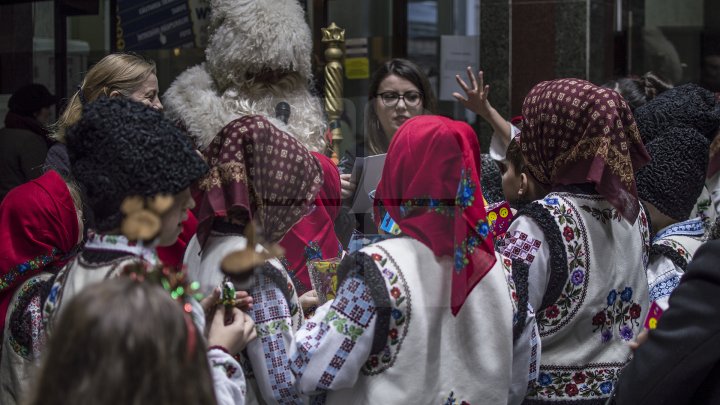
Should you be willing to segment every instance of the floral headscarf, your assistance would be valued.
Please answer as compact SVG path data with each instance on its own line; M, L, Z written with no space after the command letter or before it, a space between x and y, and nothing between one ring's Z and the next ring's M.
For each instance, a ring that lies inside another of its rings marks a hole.
M80 236L80 222L69 189L62 177L56 171L49 171L36 179L12 189L2 201L0 205L0 278L0 327L4 324L8 306L15 291L28 279L44 271L56 271L62 267L76 250Z
M564 185L594 183L598 193L608 200L629 222L634 223L640 210L635 181L635 172L650 160L629 107L620 95L612 90L598 87L586 81L578 79L561 79L538 83L526 97L523 106L523 128L521 149L529 169L538 181L552 188Z
M453 315L457 315L466 299L476 285L486 275L496 262L492 239L488 234L489 229L480 185L481 169L480 150L476 134L468 124L442 117L425 115L412 118L399 128L389 147L381 180L377 188L375 198L375 221L379 224L387 213L399 227L402 233L421 242L430 248L436 256L453 256L454 260L450 308Z
M261 227L264 240L271 243L278 242L292 226L306 214L322 185L322 167L309 151L292 136L278 129L262 116L245 116L228 123L202 153L211 168L208 174L201 179L194 195L198 204L198 239L202 246L207 240L215 217L225 217L232 213L247 215L248 220L255 219Z

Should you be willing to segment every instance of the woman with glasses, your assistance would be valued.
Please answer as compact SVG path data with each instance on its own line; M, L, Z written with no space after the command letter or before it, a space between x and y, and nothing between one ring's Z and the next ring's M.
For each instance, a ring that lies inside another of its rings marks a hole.
M368 154L381 154L386 152L393 136L402 123L415 116L425 114L435 114L437 109L437 102L427 77L417 65L407 59L390 59L375 71L371 79L366 110L364 127L366 132ZM341 174L342 198L352 197L356 186L350 182L350 174ZM347 166L341 169L352 170L351 158Z
M413 117L424 114L436 114L437 106L436 98L425 73L415 64L408 60L395 58L384 63L374 72L370 83L364 125L366 135L364 144L357 145L355 153L357 157L386 153L391 140L398 129L404 122ZM369 215L358 214L354 219L344 207L336 220L335 231L341 242L347 246L352 231L356 226L355 221L359 221L366 234L376 233L373 222ZM357 185L350 180L355 158L351 152L345 151L345 157L339 162L342 199L347 203L352 201Z

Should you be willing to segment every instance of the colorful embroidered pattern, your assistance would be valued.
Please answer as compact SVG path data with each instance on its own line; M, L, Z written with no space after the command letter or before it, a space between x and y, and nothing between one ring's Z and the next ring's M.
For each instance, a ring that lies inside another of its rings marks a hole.
M400 207L401 218L407 218L415 208L425 208L430 211L442 215L450 216L454 215L456 208L454 204L456 202L449 200L443 200L431 198L429 196L422 198L415 198L404 201Z
M376 375L386 370L392 366L404 340L408 332L411 314L411 304L408 286L406 281L396 262L383 247L377 246L383 253L372 253L371 257L380 268L390 295L392 306L387 343L381 352L370 356L362 368L362 373L366 375Z
M310 241L304 249L304 256L307 261L321 259L323 258L321 249L317 241Z
M565 243L567 256L568 280L565 284L559 297L554 304L537 313L537 320L541 336L545 336L555 331L568 322L577 312L584 300L588 284L589 271L588 264L588 248L582 242L586 240L584 226L580 217L576 217L577 212L562 198L557 205L546 205L558 225Z
M471 405L466 401L461 401L456 398L455 395L454 391L451 391L449 395L443 404L444 405Z
M330 308L323 321L330 325L340 333L348 337L355 342L369 324L375 313L375 309L373 301L369 291L365 284L357 277L349 277L343 284L344 290L349 293L337 296Z
M25 262L19 264L9 269L6 274L0 278L0 291L7 289L18 277L30 275L36 272L61 256L61 251L55 248L53 248L46 254L38 256Z
M227 378L231 378L237 373L238 369L231 361L219 361L213 360L212 362L212 366L222 368L226 374Z
M640 325L639 319L643 308L633 300L633 291L631 287L625 287L622 291L613 289L609 293L606 300L607 304L605 308L592 317L593 332L600 331L601 339L602 343L607 343L617 334L622 340L629 341L635 336L636 329L639 329Z
M676 274L671 274L670 277L661 279L653 283L650 287L649 295L650 297L650 301L652 302L664 297L669 297L674 290L679 284L680 280L680 276Z
M294 382L289 363L284 337L288 333L291 315L289 306L281 290L268 277L261 273L256 273L255 284L252 290L252 296L254 300L253 310L251 314L256 324L256 330L262 346L268 375L268 380L275 399L281 402L288 402L295 403L301 401L293 386Z
M603 398L609 396L618 377L618 372L623 364L600 364L577 368L566 368L550 369L542 366L537 380L532 382L527 396L543 400L566 398Z
M669 236L676 235L694 237L702 237L705 233L705 227L701 219L697 218L674 224L661 230L655 237L655 240L659 240Z
M688 263L692 258L692 256L688 250L683 245L676 241L672 239L666 238L667 239L656 240L653 245L665 246L669 247L676 252Z
M474 203L476 186L473 181L471 176L472 172L468 170L462 169L460 182L458 188L456 199L456 205L461 207L466 208L470 207Z
M620 213L617 209L613 208L608 208L600 209L595 207L591 207L587 205L581 205L580 208L589 213L597 220L605 224L614 220L618 222L622 222L622 217Z
M46 335L42 315L42 293L43 289L47 288L46 281L38 277L26 281L21 288L16 300L15 304L11 310L8 341L15 353L24 358L30 360L34 360L38 358L46 342Z
M514 231L511 237L505 237L505 242L502 254L512 259L519 259L529 265L533 262L542 244L542 242L533 238L526 234L520 231Z

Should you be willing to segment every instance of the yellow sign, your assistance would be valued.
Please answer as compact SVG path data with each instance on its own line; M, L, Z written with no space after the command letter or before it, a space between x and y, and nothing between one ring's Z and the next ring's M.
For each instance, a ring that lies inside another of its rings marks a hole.
M351 58L346 58L345 61L345 66L344 66L347 79L353 80L358 79L367 79L370 77L369 60L367 57L355 57Z

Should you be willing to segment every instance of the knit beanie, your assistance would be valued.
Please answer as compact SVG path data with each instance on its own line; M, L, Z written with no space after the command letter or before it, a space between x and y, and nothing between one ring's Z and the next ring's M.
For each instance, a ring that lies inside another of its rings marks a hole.
M702 135L711 139L720 125L720 105L716 101L713 93L695 84L687 84L667 90L646 104L637 108L634 112L635 119L644 143L648 143L669 127L691 128L697 131Z
M53 106L57 101L57 97L51 94L47 88L40 84L32 84L21 87L13 93L8 102L8 110L22 116L31 116L36 112L43 108Z
M158 112L142 104L120 97L108 98L104 97L84 106L81 120L67 131L67 144L73 176L81 186L88 204L95 217L96 230L100 232L108 231L119 227L123 218L119 207L126 196L141 196L148 197L160 194L176 194L188 187L194 181L206 173L208 167L191 145L188 137Z
M696 130L688 128L670 128L661 133L645 145L652 159L649 164L640 169L636 176L638 194L641 199L652 204L662 213L673 219L680 221L688 219L703 189L708 162L709 140Z

